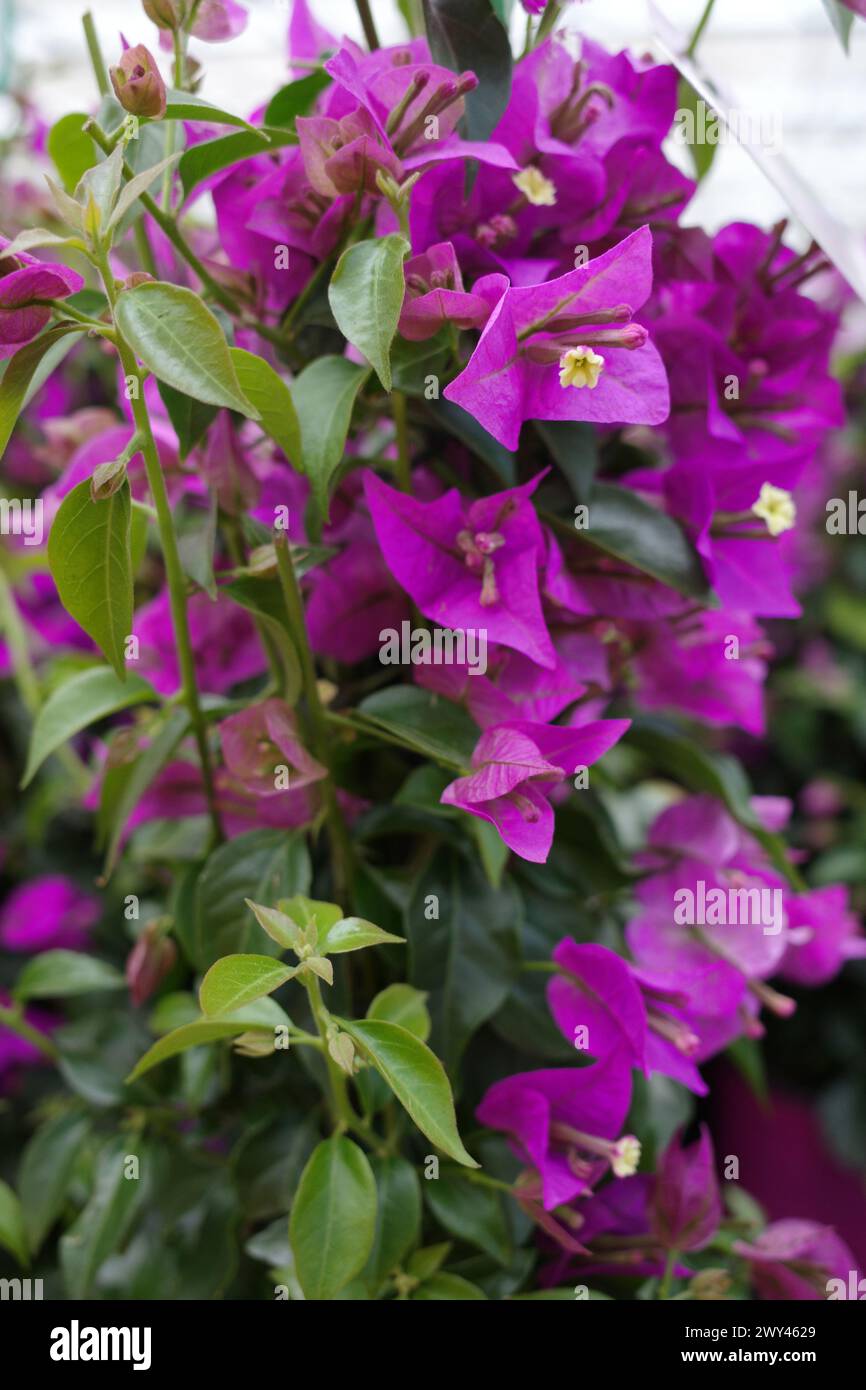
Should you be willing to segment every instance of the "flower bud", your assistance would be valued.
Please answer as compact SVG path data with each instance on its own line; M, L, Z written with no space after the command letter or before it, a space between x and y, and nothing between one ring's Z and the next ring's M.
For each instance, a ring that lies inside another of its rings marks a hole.
M713 1149L708 1130L702 1126L698 1141L686 1148L681 1145L681 1131L674 1135L660 1161L650 1204L651 1226L653 1233L666 1250L690 1251L702 1249L714 1235L722 1219L722 1205L714 1165Z
M165 921L156 920L146 926L131 951L126 964L126 977L132 1001L136 1005L140 1005L152 995L172 968L177 958L176 945L164 934Z
M110 68L109 74L116 97L125 110L137 116L161 118L166 111L166 88L153 56L143 44L125 50L117 66Z
M142 0L144 10L149 19L162 30L177 30L182 19L174 0Z

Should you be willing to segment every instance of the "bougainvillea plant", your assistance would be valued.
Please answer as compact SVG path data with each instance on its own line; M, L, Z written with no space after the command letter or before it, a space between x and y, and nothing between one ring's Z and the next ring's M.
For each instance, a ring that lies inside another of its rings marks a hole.
M675 69L578 38L560 4L523 0L522 56L513 57L503 0L431 0L405 5L406 39L382 48L367 0L358 0L366 47L324 29L303 0L288 6L289 80L253 112L222 109L200 95L202 44L231 41L248 21L234 0L145 0L134 44L84 24L96 89L50 129L24 104L20 139L46 179L2 182L0 445L5 453L0 611L7 737L3 777L24 790L3 828L0 1025L1 1258L43 1277L52 1297L390 1299L823 1297L856 1266L843 1236L799 1214L768 1223L734 1154L718 1152L706 1122L712 1062L724 1054L755 1079L767 1020L788 1021L801 991L823 986L866 948L844 885L809 882L784 833L792 806L780 795L754 795L739 754L765 737L771 619L797 620L805 551L796 528L798 489L844 417L829 359L846 294L816 247L791 250L786 228L731 223L712 237L680 220L696 188L665 151L680 99ZM8 1159L11 1121L24 1149Z

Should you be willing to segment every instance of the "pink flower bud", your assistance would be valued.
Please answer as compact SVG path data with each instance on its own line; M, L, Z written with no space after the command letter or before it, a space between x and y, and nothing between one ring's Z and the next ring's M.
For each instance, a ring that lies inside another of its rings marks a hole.
M166 88L153 56L143 44L125 50L117 66L110 68L109 74L116 97L125 110L137 116L161 118L166 111Z
M147 925L129 955L126 965L126 977L133 1004L139 1006L153 994L172 968L177 958L177 950L173 941L164 935L164 926L158 920Z

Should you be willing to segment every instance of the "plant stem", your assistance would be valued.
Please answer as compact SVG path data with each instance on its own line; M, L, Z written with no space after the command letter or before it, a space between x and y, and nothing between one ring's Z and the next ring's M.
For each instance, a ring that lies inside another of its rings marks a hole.
M547 6L543 13L536 32L533 47L537 46L553 29L560 15L560 6L557 0L548 0Z
M664 1273L658 1291L658 1300L665 1300L670 1299L674 1268L679 1254L676 1250L670 1250L667 1256Z
M364 33L369 48L372 52L380 47L378 36L368 0L355 0L356 5Z
M205 720L200 703L187 611L186 582L181 564L170 504L144 395L140 391L132 396L131 403L136 427L142 438L141 446L149 487L156 511L168 587L174 634L178 652L184 701L188 709L199 754L204 790L215 837L219 842L224 837L217 803ZM140 374L135 356L115 324L117 348L125 378L139 379ZM114 313L117 297L107 252L102 250L97 259L110 306Z
M395 425L398 454L396 475L399 488L406 493L411 492L411 473L407 421L407 408L405 395L401 392L395 390L392 394L392 406Z
M56 1060L59 1054L56 1047L50 1039L26 1022L21 1011L0 1006L0 1024L7 1027L32 1044L45 1056L52 1060Z
M320 699L313 659L308 637L302 599L287 537L283 531L275 540L277 566L291 632L300 664L305 698L309 717L314 755L325 767L329 767L327 715ZM347 905L347 895L351 892L352 869L352 849L337 799L333 778L330 774L323 784L323 797L331 846L335 893L342 904Z
M93 70L100 95L104 97L110 94L110 87L106 68L92 14L88 11L82 16L82 24Z
M695 56L697 49L711 16L715 4L715 0L708 0L697 26L686 50L686 56L691 57Z
M321 989L318 978L310 974L307 978L301 977L307 992L311 1009L322 1044L328 1075L331 1097L331 1108L335 1126L338 1132L354 1127L358 1122L349 1098L346 1075L333 1059L328 1049L328 1033L329 1015L322 998Z

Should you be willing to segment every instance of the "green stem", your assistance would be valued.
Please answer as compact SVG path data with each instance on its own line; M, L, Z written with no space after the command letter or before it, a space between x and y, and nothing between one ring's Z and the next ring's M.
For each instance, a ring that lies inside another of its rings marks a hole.
M379 40L370 7L369 0L355 0L357 10L360 18L366 41L370 50L374 51L379 48Z
M31 663L23 625L8 577L0 565L0 627L6 639L15 683L22 702L30 715L34 715L40 707L41 699L39 684Z
M697 26L686 50L686 55L690 58L695 56L697 49L711 16L715 4L715 0L708 0Z
M670 1299L674 1268L679 1254L676 1250L669 1250L667 1257L664 1272L658 1291L658 1300L665 1300Z
M8 1027L17 1034L33 1044L43 1055L52 1060L56 1060L59 1055L58 1050L50 1039L26 1022L21 1011L0 1006L0 1025Z
M305 698L310 723L314 756L326 767L330 767L327 716L320 698L313 659L308 637L302 599L287 537L281 532L275 540L277 566L291 632L300 664ZM340 902L348 905L352 876L352 848L337 800L333 777L329 774L323 785L323 797L331 846L335 891Z
M82 23L91 63L100 95L107 96L111 90L106 68L92 14L88 11L82 16Z
M131 402L136 427L142 438L141 447L150 491L156 511L168 587L173 626L181 673L183 697L188 710L199 754L205 795L215 836L218 841L224 838L217 802L205 720L200 702L187 613L186 582L181 563L170 503L144 394L140 391L133 395ZM140 379L140 372L134 354L115 324L117 347L125 378ZM96 257L112 312L115 308L117 295L107 253L104 248Z
M407 421L407 407L405 395L401 392L395 390L392 394L392 406L396 432L396 438L398 453L396 475L399 488L406 493L411 492L411 473Z
M548 0L548 4L542 15L535 37L533 47L537 47L542 41L553 29L560 15L560 6L557 0Z
M331 1056L328 1047L328 1027L330 1019L322 998L321 989L318 978L311 974L302 980L307 992L313 1017L322 1043L329 1081L332 1114L336 1130L340 1132L356 1126L358 1121L349 1098L346 1075Z

